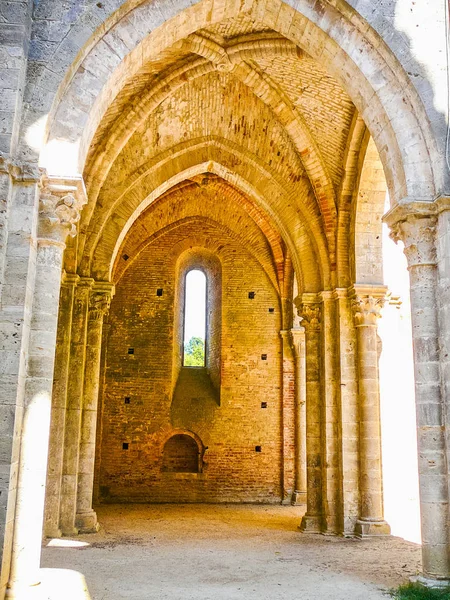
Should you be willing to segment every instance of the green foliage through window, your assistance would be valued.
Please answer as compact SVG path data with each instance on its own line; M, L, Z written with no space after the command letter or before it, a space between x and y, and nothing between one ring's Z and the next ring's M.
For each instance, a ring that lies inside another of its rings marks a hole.
M205 366L205 347L204 340L198 337L191 337L189 341L184 344L184 366L196 366L201 367Z

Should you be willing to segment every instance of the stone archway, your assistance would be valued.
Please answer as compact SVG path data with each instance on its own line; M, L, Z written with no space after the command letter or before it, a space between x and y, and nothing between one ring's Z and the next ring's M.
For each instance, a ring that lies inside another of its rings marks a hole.
M416 320L416 354L419 406L431 403L438 413L446 393L436 369L422 382L423 373L448 342L448 318L438 330L437 306L446 315L446 245L435 240L434 227L443 240L448 234L446 199L433 202L442 189L443 177L436 144L419 94L385 42L348 3L273 2L258 0L218 2L206 0L186 4L125 2L89 36L85 33L60 57L48 96L53 108L44 110L33 95L22 121L22 156L35 160L52 176L42 188L39 172L8 166L8 175L14 180L11 209L17 216L26 205L25 220L10 231L5 264L20 255L26 277L17 284L6 277L4 290L14 289L11 305L18 309L24 332L20 362L21 381L14 389L25 402L23 427L21 401L16 412L16 447L22 430L19 494L15 516L11 585L20 587L38 566L44 478L42 470L27 464L39 444L29 423L34 401L42 396L50 407L60 285L59 266L65 269L61 298L60 338L65 354L62 361L67 395L53 397L54 432L62 422L78 440L76 457L56 441L67 490L58 489L62 502L68 502L66 529L74 528L76 512L92 518L93 438L93 416L98 390L102 320L114 288L112 273L129 241L127 237L146 209L176 194L176 185L202 187L195 177L219 176L221 195L232 208L242 199L246 214L242 219L262 250L258 255L279 294L283 312L282 330L284 449L287 454L296 404L292 381L294 359L306 347L305 372L307 402L308 512L302 526L313 531L374 533L387 531L380 505L381 481L368 465L378 462L376 424L376 377L368 376L379 309L385 292L374 280L362 288L353 276L347 244L352 230L356 187L366 126L381 158L394 209L387 218L399 236L405 238L414 284L413 309ZM448 451L439 418L431 422L425 409L421 428L436 431L440 442L433 459L442 467L430 477L430 462L421 464L422 487L430 492L430 502L423 502L423 527L427 532L446 522L448 498L438 495L447 480L441 461ZM354 404L358 385L364 431L360 436L362 474L355 468L347 484L345 466L358 463L359 451L343 445L341 382L352 384ZM447 537L433 537L424 547L424 574L433 578L448 578ZM286 282L289 265L293 265L299 284L297 303L304 328L292 327L292 292ZM316 106L301 78L302 68L315 73ZM75 384L69 380L70 361L79 363L80 380ZM246 241L241 224L233 222L233 235ZM232 109L225 101L232 88L238 89ZM19 244L27 235L38 244L30 249ZM24 534L28 519L35 521L34 535ZM234 123L229 114L241 110L243 123ZM354 481L370 478L374 486L357 487ZM350 347L350 370L346 371L343 352ZM30 504L34 489L40 489L40 500ZM25 377L25 357L28 351L32 361ZM62 394L63 386L57 377L53 389ZM79 233L75 241L66 241L68 233ZM11 547L12 524L4 548ZM321 124L314 106L324 110ZM182 106L179 95L184 93L190 99ZM431 452L425 438L420 451ZM14 490L18 475L12 474L10 484ZM30 470L36 474L32 482L25 477ZM9 578L9 561L2 578ZM329 132L323 123L336 123ZM447 363L442 353L440 369ZM356 366L361 374L355 383Z

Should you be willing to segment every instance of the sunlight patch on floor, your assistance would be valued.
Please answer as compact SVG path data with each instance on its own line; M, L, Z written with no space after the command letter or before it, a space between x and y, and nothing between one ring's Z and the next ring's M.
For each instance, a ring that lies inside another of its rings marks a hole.
M40 570L41 578L41 583L33 588L29 588L25 597L29 600L92 600L83 574L77 571L69 569L45 568Z
M47 545L49 547L57 547L72 548L85 547L91 545L87 542L76 540L58 538L54 538L49 541Z

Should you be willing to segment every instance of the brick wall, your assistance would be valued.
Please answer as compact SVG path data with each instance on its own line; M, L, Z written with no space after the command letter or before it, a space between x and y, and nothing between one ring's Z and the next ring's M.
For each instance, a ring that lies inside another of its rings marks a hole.
M184 224L164 234L142 252L119 281L111 307L106 345L106 365L98 456L97 483L102 501L197 502L277 502L281 497L282 432L281 427L281 318L278 294L260 265L241 245L214 224L199 221ZM207 385L201 382L186 384L181 399L172 397L178 370L172 368L179 342L179 315L177 273L184 273L190 256L197 257L203 255L214 256L221 267L221 304L220 401L208 392ZM185 429L193 433L206 449L201 473L173 473L162 470L162 449L171 435L181 433ZM163 296L157 296L157 288L163 288ZM249 292L255 292L255 299L248 299Z

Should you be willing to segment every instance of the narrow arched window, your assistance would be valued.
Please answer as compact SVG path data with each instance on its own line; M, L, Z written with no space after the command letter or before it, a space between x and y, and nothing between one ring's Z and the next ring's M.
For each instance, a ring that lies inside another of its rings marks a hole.
M185 289L184 330L183 349L183 365L186 367L205 367L206 363L206 303L207 283L205 273L197 269L192 269L186 274Z

